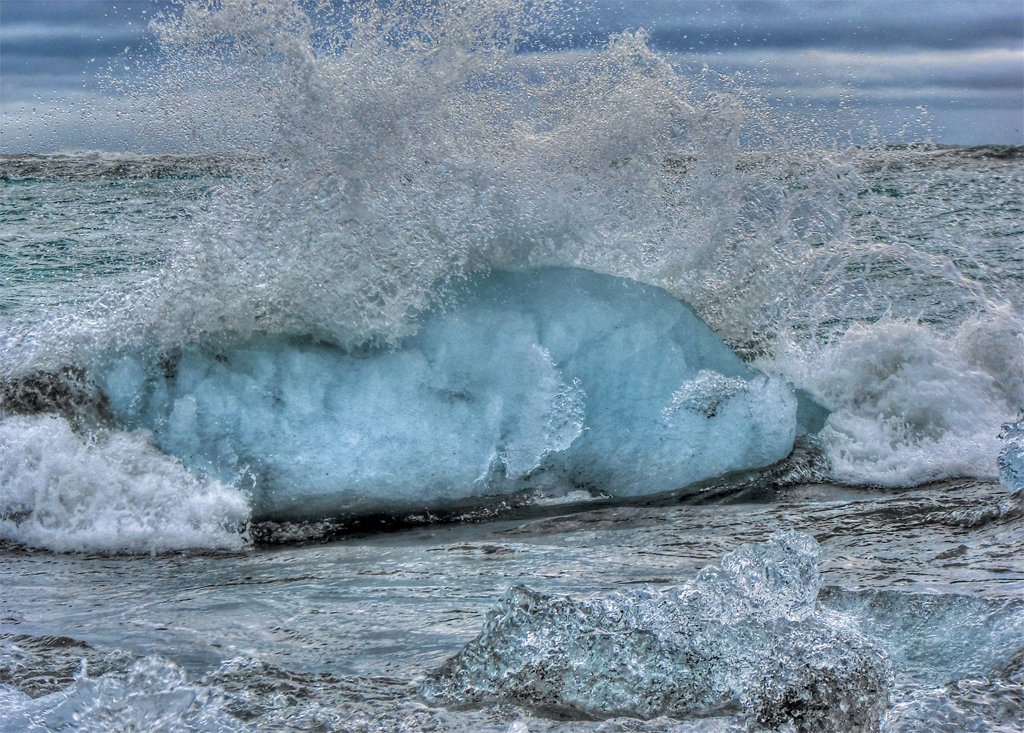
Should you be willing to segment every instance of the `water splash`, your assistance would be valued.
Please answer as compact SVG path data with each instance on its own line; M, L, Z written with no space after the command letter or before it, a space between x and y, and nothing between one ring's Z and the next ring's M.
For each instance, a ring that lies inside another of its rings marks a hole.
M263 162L239 180L226 181L156 280L119 303L105 303L76 318L71 330L85 332L72 349L99 342L117 347L151 340L161 348L201 339L247 336L255 332L306 334L348 347L371 341L396 343L411 330L410 319L433 302L445 300L450 282L480 271L557 265L581 267L662 286L695 304L726 336L737 342L768 326L731 305L737 290L770 289L764 266L776 284L794 260L745 242L755 231L761 244L775 236L796 207L803 221L835 195L834 185L788 199L823 175L807 155L774 156L784 145L765 108L738 95L689 81L647 48L643 31L613 37L605 48L588 54L520 54L516 49L540 26L557 16L547 4L491 2L461 8L443 3L428 11L408 3L369 7L336 27L318 28L297 4L280 0L185 4L182 14L155 22L166 59L150 83L151 107L169 115L165 126L194 130L192 147L263 154ZM744 143L758 146L755 158L744 152ZM842 216L819 211L822 223Z

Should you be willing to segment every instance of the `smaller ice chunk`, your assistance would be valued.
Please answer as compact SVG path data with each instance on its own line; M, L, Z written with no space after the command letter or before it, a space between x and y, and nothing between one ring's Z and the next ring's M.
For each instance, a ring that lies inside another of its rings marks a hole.
M846 730L877 731L893 684L892 667L885 653L833 616L815 612L815 601L820 585L817 542L807 535L791 531L774 533L765 544L744 546L724 558L720 567L708 566L680 588L664 590L647 589L581 602L565 596L547 596L521 586L511 588L488 616L479 636L422 682L420 692L429 703L460 706L503 701L568 716L588 718L741 715L755 728L790 725L807 732Z
M1000 483L1009 488L1011 494L1015 494L1024 489L1024 411L1017 416L1016 422L1003 424L999 437L1006 443L998 458L998 462Z
M684 585L676 595L687 615L728 624L751 619L766 621L780 619L802 621L814 613L816 600L821 584L817 564L821 548L811 536L795 532L776 532L763 545L744 545L723 557L720 567L709 565L702 569L691 582Z

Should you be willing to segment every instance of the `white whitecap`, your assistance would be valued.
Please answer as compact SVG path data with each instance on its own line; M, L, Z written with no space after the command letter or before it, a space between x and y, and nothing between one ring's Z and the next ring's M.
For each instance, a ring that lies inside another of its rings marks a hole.
M198 478L176 459L157 450L150 441L149 431L111 431L84 436L75 432L64 418L55 415L11 416L0 421L0 537L30 546L60 551L157 552L191 548L213 550L241 550L247 546L242 531L250 512L245 495L236 488L213 479Z

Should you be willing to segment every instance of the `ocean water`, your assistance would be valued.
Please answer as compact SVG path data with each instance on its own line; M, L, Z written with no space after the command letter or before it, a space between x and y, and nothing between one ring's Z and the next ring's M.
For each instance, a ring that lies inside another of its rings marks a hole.
M0 156L0 725L4 730L545 731L1021 731L1024 718L1024 152L1018 148L872 144L845 148L772 113L754 93L711 73L688 79L631 33L587 54L533 53L565 21L545 7L496 2L410 14L397 2L341 18L310 15L287 1L194 6L157 24L162 53L134 93L152 99L154 137L181 134L181 152Z

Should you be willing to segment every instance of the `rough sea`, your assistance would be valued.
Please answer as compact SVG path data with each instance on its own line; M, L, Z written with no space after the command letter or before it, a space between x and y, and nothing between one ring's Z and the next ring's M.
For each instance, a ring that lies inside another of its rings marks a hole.
M581 54L516 52L551 19L536 7L494 2L411 15L388 3L344 20L305 15L295 4L269 1L192 9L154 25L163 53L138 94L153 101L149 126L182 134L182 154L89 153L0 156L0 727L5 731L928 731L1022 731L1024 717L1024 149L837 143L771 111L753 92L710 72L686 79L633 33Z

